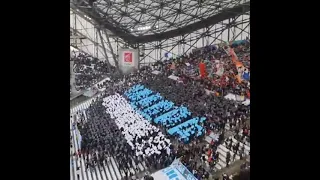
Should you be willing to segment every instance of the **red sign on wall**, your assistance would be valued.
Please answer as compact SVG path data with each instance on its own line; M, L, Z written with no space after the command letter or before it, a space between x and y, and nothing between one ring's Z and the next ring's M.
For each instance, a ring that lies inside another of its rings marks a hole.
M124 55L124 62L127 62L132 63L132 52L125 52Z

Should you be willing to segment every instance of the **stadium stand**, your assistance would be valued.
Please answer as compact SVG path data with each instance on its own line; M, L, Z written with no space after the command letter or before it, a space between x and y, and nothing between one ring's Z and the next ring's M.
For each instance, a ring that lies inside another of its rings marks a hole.
M78 105L71 109L71 166L71 176L83 179L120 179L138 177L145 172L153 172L167 166L176 158L180 158L181 162L199 179L207 179L212 169L217 171L227 167L235 161L250 155L250 126L246 123L250 116L250 107L236 101L224 98L227 94L231 93L250 98L250 79L243 76L243 71L241 75L241 82L237 76L239 72L232 60L232 55L228 54L230 47L212 46L199 49L185 57L181 57L164 62L158 62L153 66L161 73L155 76L149 68L128 76L112 77L110 81L104 81L98 85L106 89L98 96ZM250 61L250 50L248 41L242 41L231 46L238 56L238 61L242 62L249 71ZM209 59L206 65L207 70L204 77L198 78L201 74L199 64L204 63L203 58ZM224 72L218 76L215 61L222 58L221 62ZM90 61L81 56L78 65L90 66ZM101 79L100 73L93 73L99 69L91 68L91 76L95 79ZM89 87L92 81L81 81L82 87ZM167 78L171 73L178 77L178 81ZM94 59L92 64L97 64ZM209 95L206 90L210 91Z
M108 73L107 63L82 52L77 52L71 59L74 63L73 71L75 74L75 87L78 91L87 89L107 77L107 75L111 73L109 71ZM112 72L114 71L114 67L111 68Z

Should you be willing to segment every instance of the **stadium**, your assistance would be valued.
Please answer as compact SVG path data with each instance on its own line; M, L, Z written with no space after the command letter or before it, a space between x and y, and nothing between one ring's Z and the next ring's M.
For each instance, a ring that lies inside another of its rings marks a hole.
M250 179L250 4L250 0L70 0L70 180L118 180L135 179L174 180L219 179L223 180Z

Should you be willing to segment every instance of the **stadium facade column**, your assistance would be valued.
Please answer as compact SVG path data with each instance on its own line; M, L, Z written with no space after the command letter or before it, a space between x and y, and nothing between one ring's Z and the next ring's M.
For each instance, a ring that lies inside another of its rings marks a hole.
M116 66L117 71L121 72L119 69L119 60L118 62L117 57L114 52L110 41L109 36L106 30L107 29L103 29L104 32L107 40L107 42L109 46L109 48L111 52L113 59L115 63L115 68Z
M97 29L99 36L102 47L104 54L107 65L108 71L111 72L111 65L109 61L105 46L104 41L103 43L103 38L101 34L101 30L102 29L98 28Z

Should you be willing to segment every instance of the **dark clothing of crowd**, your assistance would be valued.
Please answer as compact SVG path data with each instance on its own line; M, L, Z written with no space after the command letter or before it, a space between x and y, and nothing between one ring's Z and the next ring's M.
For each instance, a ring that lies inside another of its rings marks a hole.
M114 157L120 171L122 171L130 175L130 168L134 169L134 171L140 171L138 168L138 163L142 163L144 161L147 167L149 167L154 170L158 170L170 165L174 159L175 156L173 154L169 156L163 153L159 155L155 154L147 157L140 156L136 156L134 152L126 141L122 134L123 129L119 129L115 123L105 111L105 108L102 104L102 98L107 95L106 93L104 96L100 97L86 110L87 122L83 122L81 125L77 125L82 136L81 150L85 157L86 163L88 168L99 163L103 166L103 162L108 160L109 157Z
M199 179L208 179L209 174L203 164L205 160L202 154L206 154L210 150L213 154L213 161L209 164L212 169L219 159L219 153L216 152L218 145L223 143L225 139L226 123L229 123L230 129L237 134L233 137L240 141L250 141L249 127L245 124L250 117L250 107L238 102L223 98L228 93L243 94L248 91L248 82L239 83L230 75L237 72L234 66L230 61L230 58L221 47L216 50L205 48L204 49L176 59L165 62L157 62L155 66L160 71L160 75L153 75L150 68L146 68L136 73L123 76L118 74L110 74L111 81L104 82L99 88L107 88L103 96L116 93L121 94L135 84L139 83L144 85L154 92L159 92L164 98L173 102L178 106L183 104L195 116L202 116L207 118L204 124L206 131L214 131L219 134L218 141L211 144L208 148L200 143L193 145L178 145L172 152L172 156L158 155L153 155L148 157L136 156L124 139L120 129L118 129L115 123L106 112L102 104L102 97L98 98L86 111L87 115L87 122L83 122L79 127L82 137L82 151L86 158L88 167L100 163L112 156L116 159L119 169L129 174L129 169L132 165L144 161L148 167L154 170L160 169L170 165L174 158L181 158L181 162ZM211 60L212 58L219 59L225 63L226 74L231 77L227 80L222 77L215 76L212 78L195 78L199 73L194 71L194 76L186 75L185 70L185 63L187 62L196 67L202 59L207 59ZM82 87L89 87L94 82L99 81L102 75L108 73L105 67L95 59L88 60L85 56L80 56L75 60L77 68L83 65L90 67L93 63L95 68L82 71L83 75L78 76L78 85ZM250 47L245 46L241 49L235 49L243 61L250 65ZM227 142L226 146L237 151L244 151L244 149L239 148L239 144L228 144ZM178 75L181 82L176 81L166 78L172 74ZM229 152L227 153L227 167L234 159ZM207 94L204 88L214 91L215 93ZM238 135L240 128L243 128L243 135ZM173 60L175 64L175 68L171 68ZM192 142L201 142L199 139ZM242 160L243 153L239 156ZM88 158L89 154L92 158Z
M108 75L111 73L108 70L108 64L104 61L102 61L87 54L81 53L79 53L70 59L75 62L74 63L73 71L75 74L75 80L76 90L84 90L91 87L93 85L98 82L102 80ZM112 65L111 67L110 67L113 74L115 70L115 69Z

